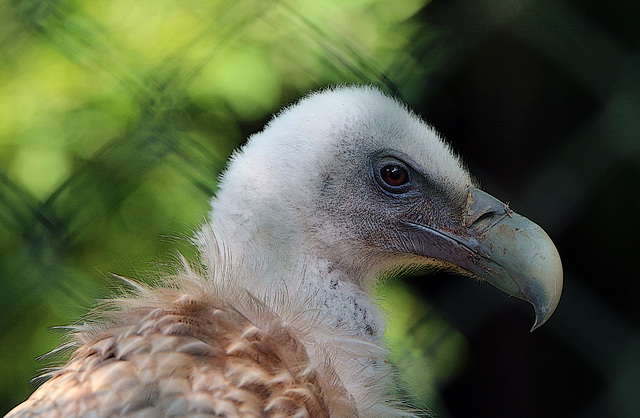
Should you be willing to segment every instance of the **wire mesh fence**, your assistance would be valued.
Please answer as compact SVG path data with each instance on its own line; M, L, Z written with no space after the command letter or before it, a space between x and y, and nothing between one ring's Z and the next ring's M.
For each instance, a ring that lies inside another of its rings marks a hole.
M442 416L636 416L640 411L640 374L636 266L640 168L640 31L636 26L639 8L636 4L557 1L327 1L41 1L13 0L0 4L0 346L0 411L7 411L32 391L30 380L44 364L34 359L58 345L63 333L46 329L75 321L98 299L111 295L109 273L139 278L151 277L180 251L191 252L185 239L204 218L218 175L231 151L266 122L276 110L310 90L335 83L373 83L403 98L448 137L486 188L547 229L558 245L565 264L567 290L553 319L535 334L526 334L531 319L527 307L466 279L443 275L392 282L381 290L391 318L388 339L411 401Z

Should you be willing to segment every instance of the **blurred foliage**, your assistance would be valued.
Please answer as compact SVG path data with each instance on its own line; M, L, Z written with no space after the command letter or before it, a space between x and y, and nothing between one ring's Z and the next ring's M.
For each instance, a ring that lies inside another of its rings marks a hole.
M448 275L391 282L379 290L390 319L388 334L393 360L413 402L442 416L640 416L639 305L636 259L640 203L637 187L640 176L640 5L625 1L537 0L350 0L294 1L234 0L134 1L112 0L6 0L0 3L0 299L0 413L26 398L34 386L27 383L45 363L34 360L59 344L64 333L49 328L75 322L98 299L112 295L110 272L143 280L156 276L180 252L193 255L185 240L204 218L221 169L230 153L279 109L309 91L333 83L373 83L401 96L447 136L489 190L546 228L558 244L565 265L566 287L559 309L549 323L531 336L525 332L531 318L528 308L490 288Z
M388 67L418 28L405 21L424 5L424 0L407 0L393 4L382 1L267 2L263 1L18 1L0 4L0 270L3 313L0 323L0 401L4 412L27 396L30 390L27 383L42 365L34 360L59 344L63 333L45 329L75 321L97 299L110 295L107 272L142 278L155 276L165 262L171 262L176 247L189 254L185 239L205 216L208 198L215 192L216 178L230 152L283 105L312 89L331 83L370 82L391 86L382 69ZM438 375L430 375L428 385L432 388ZM417 387L427 387L419 377Z

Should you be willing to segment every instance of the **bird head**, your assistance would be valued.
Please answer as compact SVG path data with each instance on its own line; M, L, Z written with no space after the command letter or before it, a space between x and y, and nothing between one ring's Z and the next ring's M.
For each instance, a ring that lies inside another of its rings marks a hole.
M541 227L513 211L505 204L479 189L460 160L432 128L400 103L372 87L341 87L312 94L277 114L263 131L252 136L241 150L235 154L220 183L220 189L212 204L212 224L224 223L230 252L236 247L260 253L285 269L297 268L295 260L316 257L342 273L358 286L367 289L382 277L427 269L446 269L488 282L510 295L529 301L537 313L534 330L549 318L558 304L562 287L562 267L555 245Z

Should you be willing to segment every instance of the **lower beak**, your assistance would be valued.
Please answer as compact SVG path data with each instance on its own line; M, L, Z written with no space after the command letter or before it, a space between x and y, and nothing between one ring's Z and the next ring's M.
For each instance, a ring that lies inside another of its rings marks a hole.
M410 222L409 236L415 248L424 248L422 255L436 259L467 275L485 280L508 294L530 302L534 307L536 318L532 331L544 324L554 312L559 301L563 284L563 273L560 258L555 246L543 229L528 219L513 212L508 206L492 196L476 188L470 188L464 215L464 233L458 234L428 226Z

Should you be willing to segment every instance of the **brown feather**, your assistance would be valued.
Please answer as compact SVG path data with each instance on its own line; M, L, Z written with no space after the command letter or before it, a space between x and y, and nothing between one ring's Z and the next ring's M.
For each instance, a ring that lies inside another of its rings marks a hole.
M355 406L329 363L320 368L312 366L307 351L292 328L288 327L275 315L262 319L260 327L236 309L221 301L197 300L179 291L166 289L147 290L155 294L157 304L164 307L144 306L115 313L110 327L98 333L74 352L67 365L62 368L24 403L12 411L8 416L78 416L99 410L99 416L125 415L130 416L178 416L195 415L289 417L299 416L326 417L337 413L356 416ZM247 294L247 304L258 303Z

